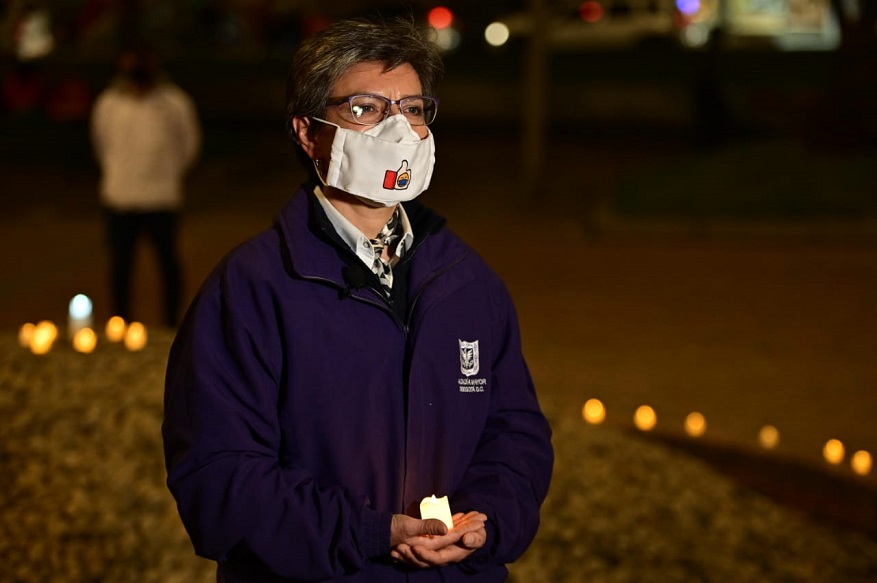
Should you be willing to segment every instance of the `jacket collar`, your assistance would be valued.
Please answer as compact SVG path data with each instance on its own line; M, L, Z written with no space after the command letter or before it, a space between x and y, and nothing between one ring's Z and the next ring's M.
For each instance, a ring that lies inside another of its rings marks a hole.
M342 288L347 287L343 273L344 266L359 259L335 231L309 185L304 184L275 218L275 224L282 233L290 271L305 278L326 280ZM412 271L412 276L417 272L426 277L430 274L442 271L444 264L456 262L468 249L455 237L449 237L444 227L445 219L415 200L403 203L414 233L414 242L401 261L407 262L418 256L418 264L423 267ZM436 244L424 245L431 238Z

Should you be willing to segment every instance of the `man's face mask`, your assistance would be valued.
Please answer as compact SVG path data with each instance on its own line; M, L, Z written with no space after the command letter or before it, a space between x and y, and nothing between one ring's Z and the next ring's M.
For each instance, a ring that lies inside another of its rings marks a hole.
M383 206L389 207L404 201L412 200L428 188L433 170L435 159L435 149L433 135L430 131L425 139L421 139L403 115L396 114L362 132L343 128L320 118L313 119L337 127L331 149L331 159L325 177L317 167L317 172L326 186L330 186Z

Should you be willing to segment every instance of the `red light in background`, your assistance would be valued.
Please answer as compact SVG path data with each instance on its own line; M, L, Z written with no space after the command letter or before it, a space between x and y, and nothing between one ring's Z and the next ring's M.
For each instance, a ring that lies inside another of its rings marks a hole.
M442 6L433 8L429 12L427 18L429 25L437 30L441 30L450 27L453 21L453 14L450 9Z
M589 23L595 23L601 20L605 13L604 7L597 0L587 0L581 4L579 8L579 14L581 19Z

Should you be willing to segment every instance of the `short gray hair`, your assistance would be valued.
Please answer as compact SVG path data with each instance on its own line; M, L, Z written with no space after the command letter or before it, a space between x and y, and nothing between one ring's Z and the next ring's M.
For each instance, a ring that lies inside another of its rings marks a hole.
M287 77L286 98L288 119L297 116L307 117L312 116L323 117L331 89L336 81L352 66L366 62L382 62L388 71L407 63L417 72L424 95L434 96L435 86L443 71L442 61L436 46L411 20L401 19L389 21L370 19L345 20L334 23L303 43L293 58Z

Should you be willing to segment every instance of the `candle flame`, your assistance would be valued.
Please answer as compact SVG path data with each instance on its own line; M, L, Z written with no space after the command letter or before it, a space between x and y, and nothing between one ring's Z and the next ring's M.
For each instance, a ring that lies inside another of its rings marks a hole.
M107 321L105 330L107 338L111 342L118 342L123 340L127 328L127 324L123 318L119 316L113 316Z
M131 322L128 326L123 340L124 346L130 351L137 351L141 350L146 346L147 340L147 334L145 326L139 322Z
M692 412L686 417L684 427L687 434L692 437L700 437L705 433L707 425L704 416L698 412Z
M28 322L21 326L19 333L19 337L18 337L20 346L24 348L29 348L36 326L32 323Z
M774 449L779 444L780 436L778 429L771 425L766 425L759 431L759 441L764 449Z
M855 473L863 476L869 474L872 468L872 457L870 453L864 450L860 450L855 453L852 459L852 468Z
M643 405L638 407L635 413L634 420L636 427L642 431L649 431L655 428L657 420L656 414L653 408L647 405Z
M582 415L585 421L591 424L600 424L605 420L606 414L605 408L602 402L598 399L592 398L585 403L582 409Z
M50 321L44 320L37 324L30 339L30 348L33 353L41 355L48 353L57 337L57 327Z
M90 353L94 351L97 343L97 337L94 331L88 327L84 327L75 333L72 342L75 350L81 353Z
M823 447L823 455L827 462L834 465L838 465L843 461L845 454L845 449L843 443L837 439L829 439Z

